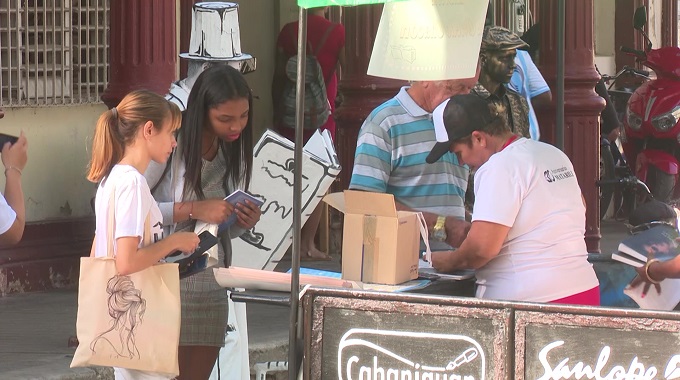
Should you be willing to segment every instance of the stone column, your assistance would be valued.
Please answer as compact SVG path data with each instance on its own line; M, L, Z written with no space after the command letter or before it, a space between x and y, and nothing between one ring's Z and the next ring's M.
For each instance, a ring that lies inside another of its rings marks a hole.
M585 238L589 252L600 252L600 242L599 191L594 182L599 178L599 115L604 106L604 100L595 93L594 88L599 78L594 66L593 0L566 0L565 25L565 78L564 111L565 115L564 136L564 150L573 163L580 186L587 205ZM558 0L545 0L540 2L541 35L540 56L541 70L551 89L556 90L557 53L556 47ZM555 104L547 110L541 110L539 117L542 139L554 144L555 138ZM553 99L557 98L554 92Z
M167 93L170 85L174 80L177 55L175 44L175 2L163 0L117 0L111 2L110 19L110 80L107 88L101 98L108 107L116 106L124 96L131 91L138 89L147 89L163 95Z
M364 120L373 109L395 95L406 82L369 76L366 73L382 11L382 5L366 5L357 7L348 7L343 9L343 23L346 29L346 67L342 67L342 78L339 84L339 91L343 97L342 104L337 108L334 116L336 120L336 144L342 167L340 175L340 190L348 188L352 172L358 132Z

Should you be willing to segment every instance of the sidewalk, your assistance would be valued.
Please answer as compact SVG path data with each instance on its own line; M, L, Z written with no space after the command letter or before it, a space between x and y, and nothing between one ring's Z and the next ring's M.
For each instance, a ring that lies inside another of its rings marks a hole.
M77 292L75 288L59 290L12 295L7 297L0 297L0 380L48 379L53 380L78 379L90 379L107 380L113 378L111 370L103 368L84 368L70 369L69 366L74 349L68 348L68 338L75 334L75 321L77 306ZM251 361L287 360L289 312L283 307L252 303L247 306ZM627 229L621 222L603 221L601 228L602 237L601 244L602 252L609 253L615 250L618 244L627 234ZM329 270L339 270L339 264L336 256L332 262L301 263L305 266L312 266Z

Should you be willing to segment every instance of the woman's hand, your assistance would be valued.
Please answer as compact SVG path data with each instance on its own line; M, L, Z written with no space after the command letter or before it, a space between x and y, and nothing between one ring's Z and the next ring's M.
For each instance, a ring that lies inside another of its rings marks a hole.
M200 240L197 234L193 232L177 232L170 235L167 239L172 239L172 244L175 248L175 249L185 253L190 253L195 251L199 244Z
M656 272L663 263L655 259L653 253L649 253L647 263L643 266L635 269L638 274L631 282L629 285L631 288L635 288L644 283L641 294L643 298L648 292L651 286L654 285L657 294L661 294L661 290L660 281L664 279L657 275L656 277L649 272Z
M194 201L192 214L193 218L199 220L214 224L218 224L224 222L234 211L234 206L228 202L222 199L209 199L211 200Z
M260 219L262 213L260 207L246 198L245 203L238 203L235 208L235 211L237 215L237 222L238 226L247 230L252 229Z
M453 251L437 251L435 252L431 252L432 265L438 272L443 273L450 273L456 269L452 264L451 256L454 254Z
M23 170L27 162L27 140L22 130L18 139L14 144L6 143L4 146L0 147L2 150L1 159L5 168L9 169L11 167L15 168L19 170Z

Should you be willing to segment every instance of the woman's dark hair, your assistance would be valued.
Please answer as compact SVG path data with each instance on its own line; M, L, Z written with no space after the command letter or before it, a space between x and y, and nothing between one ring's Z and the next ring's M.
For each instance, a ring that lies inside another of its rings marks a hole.
M247 98L249 106L248 120L246 126L237 140L233 142L228 142L218 139L220 147L226 163L226 168L223 180L225 190L228 194L227 183L236 188L241 184L247 191L251 179L253 150L253 132L252 128L253 114L253 105L251 89L242 74L237 70L225 64L211 67L200 74L191 90L179 135L178 143L181 147L186 168L183 195L187 195L189 191L193 191L199 199L205 199L201 186L202 150L202 137L204 129L209 127L208 113L210 109L214 108L227 101Z

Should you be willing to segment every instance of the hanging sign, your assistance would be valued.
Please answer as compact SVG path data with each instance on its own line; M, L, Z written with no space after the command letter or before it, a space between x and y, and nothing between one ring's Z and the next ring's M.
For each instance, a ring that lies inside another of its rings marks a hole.
M304 8L310 8L326 6L352 6L368 4L384 3L392 1L402 1L400 0L298 0L298 6Z
M488 2L477 0L412 0L387 4L384 7L377 33L367 73L373 76L406 80L429 81L469 78L475 75Z

